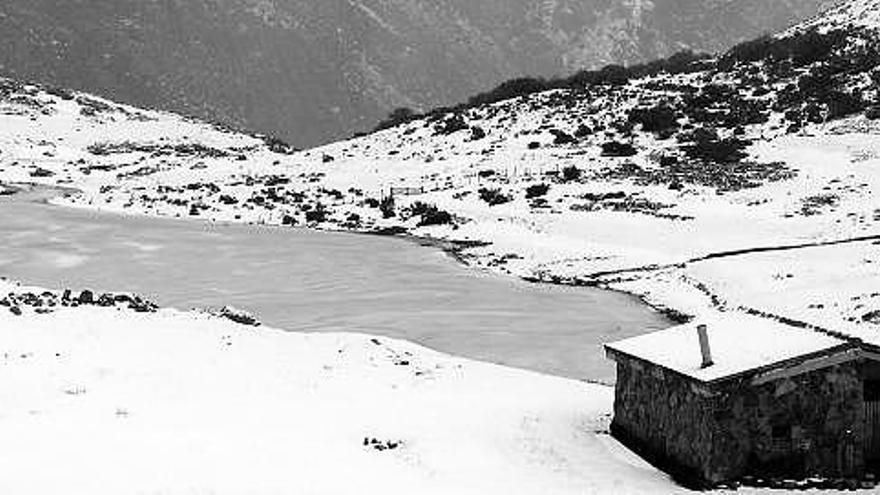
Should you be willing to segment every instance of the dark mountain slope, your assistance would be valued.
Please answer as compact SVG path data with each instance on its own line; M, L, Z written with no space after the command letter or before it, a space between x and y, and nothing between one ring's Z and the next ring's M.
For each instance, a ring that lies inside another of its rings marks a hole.
M518 0L331 0L5 0L0 7L0 70L7 74L94 92L122 101L188 113L277 134L302 145L329 140L372 125L394 107L408 106L421 109L458 101L518 75L555 75L614 62L638 62L685 48L712 51L778 28L817 12L827 0L744 1L626 0L556 1Z

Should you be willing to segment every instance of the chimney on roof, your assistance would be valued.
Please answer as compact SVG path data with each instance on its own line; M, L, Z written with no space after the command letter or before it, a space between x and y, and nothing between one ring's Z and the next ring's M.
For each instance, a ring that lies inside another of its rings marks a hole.
M706 368L711 366L714 364L711 356L708 334L708 329L706 324L698 324L697 329L702 357L702 363L701 368Z

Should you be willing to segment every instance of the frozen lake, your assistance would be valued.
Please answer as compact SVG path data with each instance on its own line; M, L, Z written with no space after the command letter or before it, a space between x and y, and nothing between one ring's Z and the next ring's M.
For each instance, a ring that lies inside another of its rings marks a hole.
M462 266L437 249L420 247L400 239L236 225L218 225L192 221L162 220L68 209L37 203L31 194L0 198L0 275L45 287L129 291L143 294L161 305L187 309L231 305L253 312L267 325L292 331L367 333L405 339L452 354L579 379L613 381L613 366L604 359L601 343L669 326L668 321L632 297L606 291L530 284L513 279L479 273Z

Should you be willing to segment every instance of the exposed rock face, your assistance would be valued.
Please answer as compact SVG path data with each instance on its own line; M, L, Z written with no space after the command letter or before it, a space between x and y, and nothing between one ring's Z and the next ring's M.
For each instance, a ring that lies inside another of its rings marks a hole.
M655 58L687 47L710 52L779 28L817 12L829 0L710 0L698 2L679 0L512 0L443 0L126 0L104 1L5 0L0 7L0 72L93 92L121 101L201 116L272 133L301 145L310 145L371 127L394 107L405 106L421 109L459 102L506 79L522 75L555 75L614 62L632 62Z

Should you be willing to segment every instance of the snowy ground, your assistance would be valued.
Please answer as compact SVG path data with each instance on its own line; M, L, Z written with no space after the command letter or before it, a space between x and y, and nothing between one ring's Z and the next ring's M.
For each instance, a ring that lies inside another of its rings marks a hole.
M0 489L4 493L188 493L475 493L656 493L679 491L665 476L646 465L607 436L613 390L607 387L552 377L447 356L401 341L350 334L298 334L240 325L214 316L165 310L139 313L125 308L84 305L74 308L44 304L38 307L22 304L23 316L0 310L0 364L5 378L0 385L0 434L4 440L0 455L4 469ZM0 281L0 293L43 292Z

